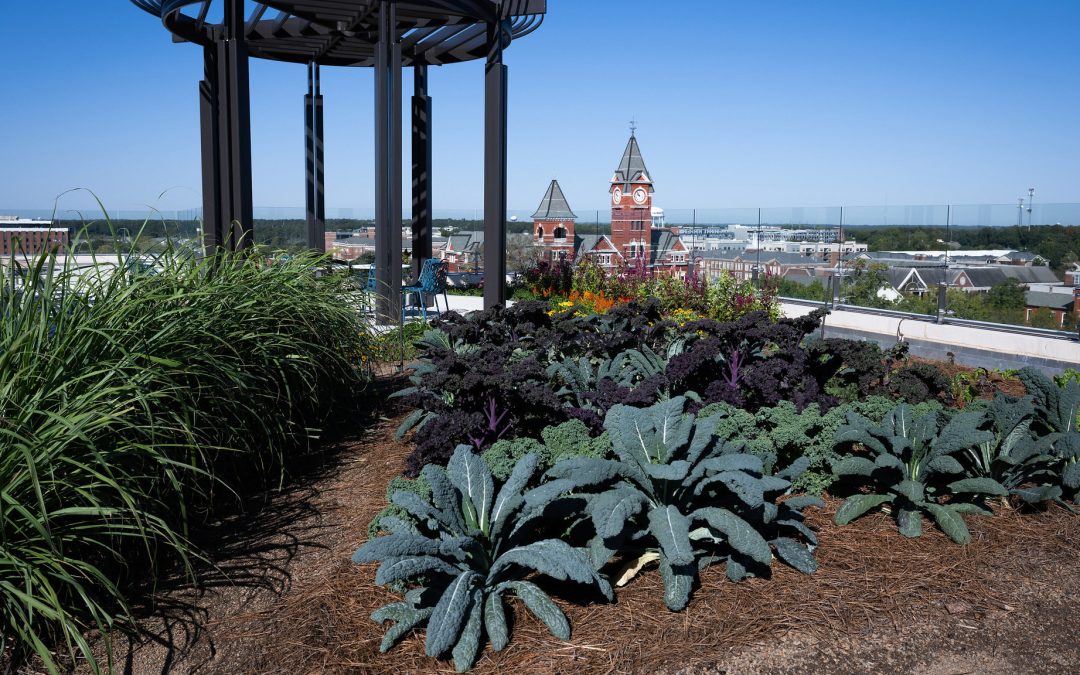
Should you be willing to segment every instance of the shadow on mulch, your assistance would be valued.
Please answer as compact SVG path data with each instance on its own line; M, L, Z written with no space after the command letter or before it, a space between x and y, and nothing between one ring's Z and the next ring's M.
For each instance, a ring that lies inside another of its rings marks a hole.
M114 669L129 673L145 672L135 657L148 644L156 645L164 652L164 661L153 669L160 672L174 672L175 661L188 662L195 651L204 654L203 659L212 659L217 653L213 630L207 630L220 607L205 602L208 593L222 589L242 590L247 597L281 597L293 590L293 562L305 551L331 549L328 540L339 524L325 518L321 501L324 485L340 472L356 444L365 442L357 437L359 430L375 431L381 438L383 416L398 414L388 395L404 387L407 381L393 373L374 380L362 400L367 403L328 428L319 447L296 456L284 469L284 482L281 490L242 492L236 501L224 501L217 520L197 526L189 535L193 545L203 557L191 561L196 584L182 570L157 581L156 586L132 601L134 613L145 621L136 635L113 635L114 657L120 658ZM189 662L182 672L194 670Z
M1064 569L1076 576L1080 561L1075 542L1080 534L1080 520L1057 508L1030 515L1007 510L992 518L969 517L974 542L958 547L933 528L919 539L904 539L886 515L871 515L843 528L830 522L839 501L830 499L826 509L809 514L808 522L820 532L819 571L807 577L777 562L771 579L753 579L737 584L726 581L722 565L707 569L687 611L672 614L662 605L662 583L654 567L618 591L615 605L581 605L559 601L574 627L570 643L558 642L528 613L516 605L512 643L498 655L486 646L474 672L602 672L713 671L738 649L772 644L794 633L812 644L829 645L882 630L900 635L923 630L926 617L962 616L977 620L1012 611L1014 604L1026 602L1028 583L1053 582ZM378 453L378 465L354 486L358 510L349 529L352 545L327 569L264 610L233 616L215 630L220 645L242 646L243 660L223 658L217 672L293 673L298 672L417 672L452 671L452 663L425 657L422 632L415 633L384 656L377 651L384 630L367 617L395 596L374 585L375 566L356 567L346 556L366 538L365 523L385 505L384 487L400 466L409 448L390 439L364 450L365 454Z

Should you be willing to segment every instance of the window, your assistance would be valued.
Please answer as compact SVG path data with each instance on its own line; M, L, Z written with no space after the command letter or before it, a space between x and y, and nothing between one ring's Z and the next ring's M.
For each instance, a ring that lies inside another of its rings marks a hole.
M537 238L542 239L544 238L544 231L542 226L537 228L537 230L536 234Z

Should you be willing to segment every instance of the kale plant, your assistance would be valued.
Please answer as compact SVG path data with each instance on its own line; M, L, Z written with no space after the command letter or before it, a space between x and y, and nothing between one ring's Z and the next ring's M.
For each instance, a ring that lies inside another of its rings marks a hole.
M927 514L955 542L963 544L971 540L961 513L989 513L984 503L986 497L1007 495L1007 491L994 480L984 477L966 477L964 468L955 455L990 440L993 434L979 428L978 416L958 415L950 419L935 411L916 417L907 404L900 404L877 425L857 414L848 414L848 424L837 432L834 442L843 450L859 444L874 454L873 459L860 455L846 456L833 466L838 479L869 487L869 492L850 495L838 510L834 521L841 526L883 504L891 504L901 532L906 537L919 537L922 530L922 515ZM945 496L951 497L945 504L940 501Z
M816 401L825 409L834 406L837 399L825 392L825 384L840 365L816 360L801 343L820 323L822 311L818 310L808 316L774 321L764 312L753 312L733 322L698 321L686 324L682 329L693 339L688 342L684 352L671 358L665 374L674 394L691 391L699 393L703 404L726 402L754 411L788 399L800 410Z
M1056 469L1060 461L1051 453L1055 435L1044 436L1036 441L1031 432L1031 426L1035 418L1035 409L1030 397L1018 399L1000 394L981 409L960 414L975 416L980 428L990 432L991 436L964 451L966 465L972 475L994 480L1010 494L1017 496L1028 504L1060 499L1062 495L1061 478Z
M550 488L586 492L587 512L597 533L590 544L594 564L601 565L618 551L635 558L658 558L665 589L665 604L674 612L686 607L700 568L719 560L726 560L728 577L737 581L750 574L767 574L772 562L772 546L783 560L807 574L817 568L810 552L817 543L813 533L803 523L800 511L817 500L798 497L778 504L777 498L787 493L791 483L782 476L768 476L759 458L739 451L739 446L716 438L717 417L698 418L684 413L685 399L678 397L641 409L615 405L604 420L617 459L578 458L563 461L547 472Z
M1039 434L1050 437L1051 451L1058 461L1058 469L1064 494L1075 502L1080 494L1080 429L1078 425L1078 410L1080 406L1080 382L1065 377L1060 385L1036 369L1028 367L1021 370L1019 376L1035 405L1036 417L1033 425Z
M410 519L386 517L382 522L392 533L369 541L354 554L353 561L359 564L382 561L375 578L378 585L404 584L410 587L403 601L389 604L372 614L372 621L394 623L382 640L381 651L387 651L415 627L426 626L426 654L436 658L451 650L458 672L470 669L480 651L485 633L496 652L504 648L511 638L504 597L513 594L559 639L569 639L570 627L565 615L539 586L525 578L533 573L561 581L571 581L593 587L609 600L613 598L609 583L596 573L585 554L558 538L542 538L552 525L548 510L560 497L560 491L544 487L525 491L538 463L534 455L522 457L498 492L486 463L467 446L458 446L445 469L428 464L422 472L432 490L430 501L413 492L399 491L393 495L393 503L409 512Z

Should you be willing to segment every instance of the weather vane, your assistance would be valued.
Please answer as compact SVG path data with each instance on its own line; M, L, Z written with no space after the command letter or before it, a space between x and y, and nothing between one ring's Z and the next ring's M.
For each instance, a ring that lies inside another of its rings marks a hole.
M636 132L637 127L636 122L636 115L635 117L631 119L630 124L631 135L634 136Z

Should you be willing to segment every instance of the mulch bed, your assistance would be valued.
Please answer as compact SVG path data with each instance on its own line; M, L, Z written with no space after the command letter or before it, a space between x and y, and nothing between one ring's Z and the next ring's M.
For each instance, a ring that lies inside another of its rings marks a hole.
M776 562L772 578L730 583L719 565L706 570L686 612L672 613L663 606L661 581L654 567L618 590L615 605L579 605L559 600L571 621L573 636L568 644L557 640L517 605L511 644L498 655L486 646L474 672L862 672L871 671L966 672L1077 672L1080 660L1074 625L1080 616L1080 520L1059 507L1025 515L1004 507L992 518L968 517L973 543L958 547L930 525L921 539L904 539L886 515L871 515L842 528L830 522L839 500L830 500L824 511L811 511L807 522L820 532L819 571L809 577ZM198 638L170 653L158 642L141 645L125 658L130 672L305 673L336 672L452 672L452 662L430 659L423 654L423 632L414 634L385 655L377 651L384 630L367 617L395 596L374 585L375 566L353 566L348 557L366 538L367 523L384 505L387 480L399 473L410 447L392 438L398 420L389 420L343 448L339 471L319 484L312 498L317 528L307 518L301 526L316 533L311 546L299 546L287 565L289 583L253 590L222 588L195 600L206 612Z

